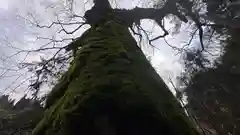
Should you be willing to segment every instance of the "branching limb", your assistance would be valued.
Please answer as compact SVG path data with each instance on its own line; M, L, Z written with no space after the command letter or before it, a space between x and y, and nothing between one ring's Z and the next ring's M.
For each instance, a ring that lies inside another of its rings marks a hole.
M139 26L141 25L136 25L136 27L138 31L137 33L134 29L132 25L130 28L130 29L133 33L135 35L139 36L139 46L141 44L142 40L142 33L141 35L140 30Z
M189 16L195 23L196 27L197 27L199 32L198 35L199 33L199 38L202 50L201 51L205 50L204 49L203 38L203 30L202 26L203 26L200 20L200 15L199 17L198 13L196 13L192 12L192 10L193 2L189 1L180 1L180 5L184 8L184 11L188 17Z
M154 48L158 50L160 50L160 49L154 46L150 40L149 35L146 30L144 30L140 25L139 28L144 34L149 42L149 45Z
M56 20L58 21L53 21L51 24L47 25L41 25L39 22L32 20L29 19L21 16L17 16L23 19L32 25L38 28L51 28L56 25L60 25L61 27L75 25L81 25L85 24L85 20L86 20L84 17L77 15L74 14L72 17L74 18L77 17L82 19L83 21L66 22L64 22L59 21L59 19Z
M67 34L72 34L79 30L83 25L88 24L84 22L78 23L79 25L77 28L72 31L70 31L70 32L65 29L62 23L63 22L60 22L59 18L58 21L59 25L60 23L61 29L58 33L59 33L63 31Z
M174 46L169 43L168 42L165 37L163 38L166 44L174 50L176 50L178 52L174 55L177 55L183 52L184 51L186 51L184 46L180 48Z
M163 38L169 34L169 33L165 28L162 23L162 22L157 21L158 25L160 26L164 33L164 34L156 37L148 41L151 42L160 38Z
M40 62L30 63L23 63L25 62L20 63L20 66L23 68L28 68L30 72L33 72L34 74L34 79L32 76L31 84L28 86L33 90L34 90L33 96L36 97L37 97L39 91L42 84L48 82L48 76L55 77L61 71L54 71L56 70L56 66L59 65L62 67L63 63L65 66L67 62L70 58L71 60L72 55L69 54L59 55L62 50L66 48L64 47L62 47L57 50L51 58L47 59L41 58L41 60ZM33 50L38 52L42 50L55 49L57 49L56 47L54 48L46 48L35 50Z
M124 22L128 22L129 24L127 25L132 25L133 22L138 21L142 19L151 19L157 21L162 20L166 15L171 14L176 15L181 20L185 22L187 22L187 19L177 11L172 11L166 8L170 8L171 9L173 7L169 7L166 5L165 7L160 9L150 8L139 8L137 7L131 10L118 9L114 9L114 13L120 18L123 19Z
M202 26L200 22L196 20L195 19L197 18L193 19L196 21L193 22L195 22L199 32L199 38L202 49L201 51L205 50L204 49L203 38L203 30Z

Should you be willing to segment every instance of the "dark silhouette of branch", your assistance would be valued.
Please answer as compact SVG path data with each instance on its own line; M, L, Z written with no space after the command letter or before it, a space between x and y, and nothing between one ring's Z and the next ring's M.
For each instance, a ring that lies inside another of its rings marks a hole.
M81 24L84 22L71 22L67 23L59 22L53 22L49 25L45 25L35 24L37 27L42 28L50 28L55 25L62 25L60 26L67 25L72 25L77 24Z
M148 41L150 41L151 42L160 38L163 38L169 34L169 33L165 28L162 23L163 22L157 22L159 26L160 26L164 33L164 34L156 37Z
M59 32L63 31L67 34L72 34L79 30L82 26L86 25L88 23L83 23L81 24L80 24L77 28L72 31L70 31L70 32L65 29L61 23L60 25L62 29L57 33L61 33Z
M203 29L202 27L203 25L200 20L200 16L196 13L192 11L193 2L176 0L168 0L163 7L158 9L154 8L141 8L137 7L130 10L120 9L111 9L114 14L123 22L128 26L131 28L131 27L134 23L138 24L142 19L148 19L155 20L160 28L163 30L164 34L149 40L149 44L152 46L151 42L158 39L166 37L169 34L162 23L163 18L168 15L170 14L176 16L182 21L186 23L188 22L188 21L187 17L191 17L192 22L193 20L198 30L198 33L202 51L204 50L203 37ZM102 10L109 10L109 6L107 6L108 0L105 0L105 6L104 6L99 3L103 1L100 1L96 0L95 2L95 6L84 15L84 18L86 18L86 22L91 25L98 24L103 17L102 17L105 12L103 11ZM133 31L134 35L139 35L139 34ZM193 39L190 39L190 44L192 40ZM99 13L99 9L101 9L101 13L100 11ZM181 8L179 8L179 4Z
M66 24L61 22L58 18L57 16L57 19L58 23L61 27L61 30L57 33L59 33L63 31L67 34L72 34L79 30L80 28L86 24L88 23L83 22L79 22L77 23L79 26L73 30L69 32L70 31L68 31L64 28L64 24L65 26ZM68 25L72 25L73 24L67 23Z
M142 26L139 26L139 29L144 33L146 37L149 42L149 45L154 48L158 50L160 50L160 49L154 46L151 41L147 32L145 32L147 31L143 29Z
M138 32L135 31L133 27L135 26L131 26L130 29L133 33L133 34L138 36L139 38L139 43L138 43L140 46L141 49L141 43L143 38L141 32L140 34L141 30L139 27L141 27L140 24L135 24L136 27Z
M185 0L187 1L181 1L179 2L184 8L186 15L187 15L194 21L197 28L198 28L199 34L199 38L202 49L201 51L205 50L204 49L203 38L203 30L202 26L203 26L200 20L200 17L198 13L192 11L192 6L194 5L193 2L189 1Z
M172 45L169 43L168 42L166 39L167 38L163 38L166 44L174 50L177 50L179 52L175 55L179 55L178 54L183 52L186 51L185 46L184 46L180 48L177 47Z

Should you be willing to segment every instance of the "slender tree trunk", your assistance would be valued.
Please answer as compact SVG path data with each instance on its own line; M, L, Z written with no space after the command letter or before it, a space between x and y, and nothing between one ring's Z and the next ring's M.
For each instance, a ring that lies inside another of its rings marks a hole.
M47 104L48 108L46 111L45 116L34 130L32 135L198 135L194 127L189 121L180 105L151 65L142 52L128 30L128 27L114 20L109 20L97 26L92 26L82 37L79 43L83 46L77 53L68 71L54 88L48 97Z

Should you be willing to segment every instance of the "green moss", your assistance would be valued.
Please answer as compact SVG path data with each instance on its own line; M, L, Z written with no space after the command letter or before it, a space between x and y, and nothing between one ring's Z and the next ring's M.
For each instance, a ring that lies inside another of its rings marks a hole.
M93 134L97 135L102 133L107 135L107 131L117 135L135 134L142 135L153 135L157 134L172 135L198 135L198 134L186 117L180 105L153 68L147 60L128 30L126 26L110 21L97 28L93 26L81 40L83 45L77 54L69 70L60 82L55 87L50 94L48 101L48 109L45 116L35 129L32 135L66 135Z

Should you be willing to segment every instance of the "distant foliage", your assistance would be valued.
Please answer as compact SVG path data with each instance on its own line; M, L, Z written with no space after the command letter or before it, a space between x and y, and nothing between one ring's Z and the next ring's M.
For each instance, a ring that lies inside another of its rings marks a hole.
M30 135L30 134L32 130L35 126L41 116L43 112L43 108L41 106L40 102L36 100L26 99L28 98L24 97L21 99L15 104L14 105L14 101L9 99L9 96L3 95L0 99L0 135Z
M187 75L189 79L186 85L187 86L184 92L187 96L188 105L187 106L191 112L203 126L207 125L207 127L213 129L220 135L228 135L226 134L235 135L240 134L240 125L239 118L240 111L239 107L240 103L239 99L240 95L239 89L240 87L239 83L240 77L240 41L238 36L240 33L240 29L235 27L224 27L228 30L218 29L218 33L230 35L222 44L224 53L222 57L215 62L215 67L211 68L205 68L198 64L189 62L195 60L195 57L187 57L186 62L186 69L187 73L184 74L182 78ZM208 8L209 12L214 12L215 16L219 11L221 7L210 5ZM227 14L222 16L225 18L234 17ZM215 8L215 10L211 11L210 8ZM200 64L204 62L203 60L200 60ZM223 10L222 13L226 13ZM218 22L216 19L216 23Z
M240 2L239 0L202 0L207 6L207 11L204 16L213 22L210 28L216 32L215 34L226 38L216 38L215 40L220 42L223 54L222 56L212 63L206 59L206 52L192 51L185 53L184 57L185 71L179 78L182 85L186 87L182 94L186 95L188 103L186 107L199 123L203 130L204 134L213 134L213 130L219 135L236 135L240 134L240 114L240 108L239 110L240 103L239 99L240 95L240 87L239 83L240 77L240 42L239 38L240 32L240 26L235 24L240 24L239 8ZM212 67L208 66L210 64L214 65Z

